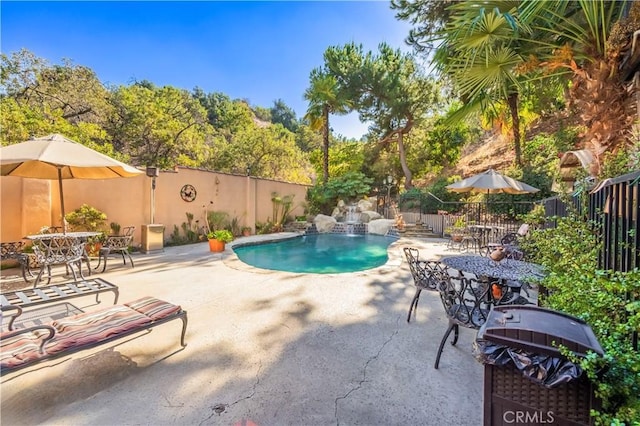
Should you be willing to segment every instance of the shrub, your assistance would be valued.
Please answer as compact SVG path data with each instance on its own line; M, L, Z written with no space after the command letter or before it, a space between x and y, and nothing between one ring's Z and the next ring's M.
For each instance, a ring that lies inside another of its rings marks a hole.
M336 178L331 178L326 185L320 183L308 189L306 197L306 201L308 213L315 214L331 214L332 210L337 204L339 200L343 200L348 203L354 201L358 198L367 195L371 189L372 179L359 172L350 172Z
M596 393L603 401L602 412L592 412L597 424L635 424L640 417L640 358L631 338L640 328L640 272L636 269L627 273L597 270L597 257L600 245L596 226L578 215L574 210L566 218L556 218L558 228L532 231L523 248L532 256L531 260L544 265L548 273L542 283L548 294L541 298L541 305L579 317L590 325L604 350L605 356L601 358L592 353L583 359L571 358L581 366L589 377L596 385Z
M107 217L106 214L84 203L82 206L72 212L66 214L65 219L73 231L86 231L97 232L105 230Z
M224 229L218 229L220 230L213 231L208 233L207 236L209 239L213 239L227 243L233 241L234 238L232 233L228 230Z

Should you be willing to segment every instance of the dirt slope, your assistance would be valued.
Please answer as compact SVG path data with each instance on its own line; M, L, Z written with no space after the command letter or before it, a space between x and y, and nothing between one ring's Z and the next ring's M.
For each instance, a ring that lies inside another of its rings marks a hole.
M487 133L486 136L476 143L465 146L461 153L461 157L453 170L453 174L457 174L465 177L485 171L491 167L499 171L504 170L514 162L515 155L513 148L513 143L508 140L508 138L500 134L495 134Z

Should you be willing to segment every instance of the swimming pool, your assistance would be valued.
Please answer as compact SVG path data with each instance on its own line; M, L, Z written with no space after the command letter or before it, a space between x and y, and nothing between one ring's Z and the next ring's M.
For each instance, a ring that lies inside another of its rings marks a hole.
M360 271L377 267L386 263L388 259L387 251L389 246L396 238L370 234L349 235L327 233L329 234L308 235L285 240L266 243L240 246L232 248L240 260L255 267L272 270L326 274L331 273L340 273Z

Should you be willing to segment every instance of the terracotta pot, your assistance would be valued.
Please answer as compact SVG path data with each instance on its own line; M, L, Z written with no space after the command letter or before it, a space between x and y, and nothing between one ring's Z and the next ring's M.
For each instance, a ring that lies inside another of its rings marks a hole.
M219 240L213 239L208 240L211 253L212 252L223 252L225 249L225 242Z
M503 248L499 248L495 250L490 254L490 258L495 261L498 262L504 259L506 256L505 251L504 253Z
M246 237L247 236L251 236L251 231L250 229L246 229L242 231L242 235Z
M85 249L87 253L90 257L98 257L99 255L100 250L102 247L102 243L100 242L96 242L92 243L86 243L85 248Z

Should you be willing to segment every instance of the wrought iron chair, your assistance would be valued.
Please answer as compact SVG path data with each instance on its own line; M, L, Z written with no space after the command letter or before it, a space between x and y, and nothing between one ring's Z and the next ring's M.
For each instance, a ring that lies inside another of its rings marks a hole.
M47 285L51 279L51 267L55 265L64 265L71 270L75 281L77 281L77 275L74 267L76 267L81 278L84 279L82 271L82 263L85 253L85 244L77 238L68 236L52 236L54 237L34 240L33 245L33 249L37 262L40 266L40 270L34 282L33 286L35 289L41 280L45 269L47 269L48 275Z
M40 232L42 234L50 234L63 233L63 227L61 226L49 226L51 227L46 227L41 229Z
M447 266L438 261L428 260L419 260L419 250L411 247L405 247L403 250L410 268L416 290L410 306L406 322L410 322L412 312L416 312L420 294L422 290L437 290L437 284L442 278L442 274L446 274Z
M506 234L501 238L499 243L488 243L484 248L484 255L489 256L494 250L503 249L507 258L518 260L524 260L524 252L520 249L519 240L526 236L530 226L526 224L522 224L516 233L512 232Z
M27 275L31 278L33 278L30 268L30 259L29 254L24 252L26 245L26 241L16 241L12 242L0 243L0 259L3 260L11 259L17 261L20 265L23 278L25 282L29 282Z
M502 280L490 279L486 277L481 278L477 278L478 280L486 283L490 288L490 292L488 293L489 299L494 306L503 305L520 305L533 304L530 300L524 297L520 293L523 289L527 295L529 295L527 289L528 284L514 280Z
M123 228L123 235L115 235L107 236L105 241L99 253L98 264L95 269L98 269L102 261L104 262L102 272L105 272L107 265L107 260L110 253L120 253L122 257L124 266L126 263L126 259L125 255L128 256L132 268L135 267L131 256L129 252L129 248L132 243L135 226L130 226Z
M442 339L438 350L434 367L438 369L441 355L446 341L453 330L454 336L451 342L452 346L456 344L459 336L459 326L474 329L479 329L485 322L490 311L491 303L489 295L489 286L475 278L470 278L460 274L457 276L446 274L438 284L438 289L443 306L448 319L448 327Z

